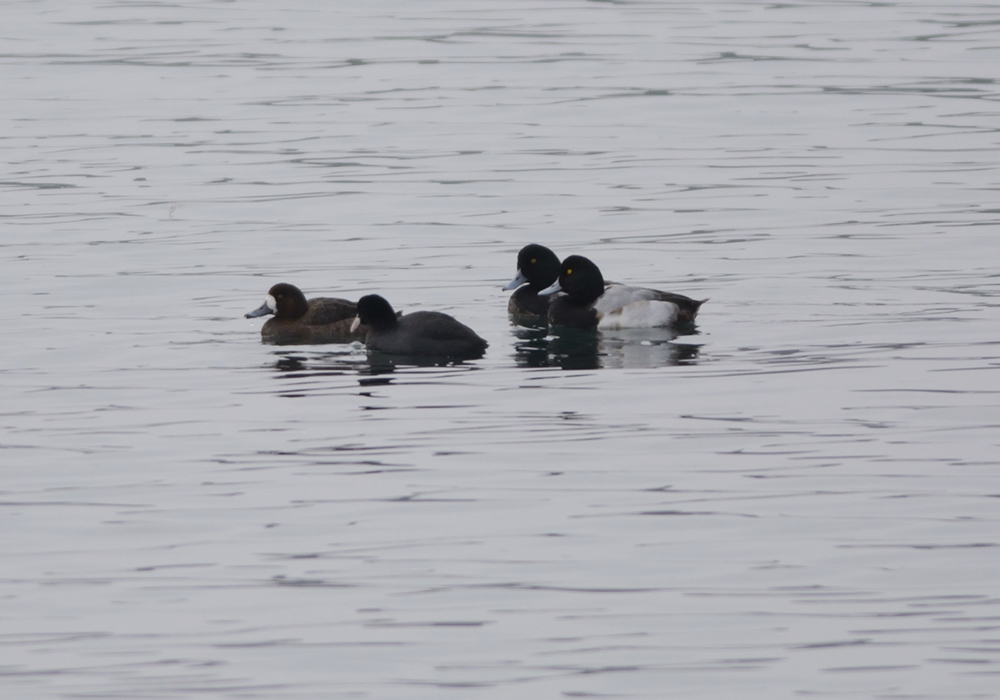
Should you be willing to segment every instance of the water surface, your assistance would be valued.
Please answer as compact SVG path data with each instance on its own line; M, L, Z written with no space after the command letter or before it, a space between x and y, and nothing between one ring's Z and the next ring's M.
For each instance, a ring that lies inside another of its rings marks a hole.
M998 245L1000 9L977 3L539 2L431 3L13 3L4 9L0 267L3 272L2 508L3 694L20 698L348 698L673 697L996 698L1000 665ZM694 334L610 332L585 343L508 322L503 284L513 276L517 249L532 241L595 259L608 278L709 298ZM484 359L448 366L372 363L358 346L273 347L259 343L260 320L243 319L276 281L292 281L314 297L382 293L400 310L446 310L490 340Z

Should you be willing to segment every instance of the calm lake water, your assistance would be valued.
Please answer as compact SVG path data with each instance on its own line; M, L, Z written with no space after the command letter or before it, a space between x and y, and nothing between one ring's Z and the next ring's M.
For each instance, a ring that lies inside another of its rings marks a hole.
M3 341L0 599L0 695L6 698L905 698L1000 698L1000 4L960 2L458 2L43 2L4 3L0 201ZM708 298L695 334L607 333L588 346L509 323L505 308L517 250L530 241L595 259L609 278ZM277 281L294 282L313 297L381 293L400 309L451 312L491 342L484 359L451 366L373 366L355 345L276 347L260 343L260 319L244 319Z

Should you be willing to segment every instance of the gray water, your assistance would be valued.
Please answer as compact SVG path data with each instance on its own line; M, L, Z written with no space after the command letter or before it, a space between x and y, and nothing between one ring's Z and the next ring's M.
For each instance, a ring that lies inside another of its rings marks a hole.
M5 698L1000 698L1000 349L997 318L1000 250L1000 4L959 2L455 2L47 2L3 4L0 211L2 292L0 694ZM708 298L695 334L609 333L585 349L509 323L502 285L514 275L516 250L530 241L595 259L609 278ZM491 342L484 359L450 366L372 366L359 346L263 346L259 319L243 319L276 281L294 282L312 296L384 295L400 309L451 312Z

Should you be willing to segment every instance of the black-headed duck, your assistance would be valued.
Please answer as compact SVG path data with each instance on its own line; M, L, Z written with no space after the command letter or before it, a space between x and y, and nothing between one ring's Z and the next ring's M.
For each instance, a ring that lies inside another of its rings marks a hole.
M698 301L683 295L645 288L616 284L606 286L601 272L597 265L583 256L574 255L563 260L557 282L539 293L544 296L553 294L548 311L549 324L581 329L594 328L609 330L632 328L647 328L682 325L692 323L705 300Z
M431 311L418 311L397 315L388 301L378 295L366 295L357 302L357 315L352 327L356 328L363 324L369 327L366 345L369 350L391 354L460 359L473 359L483 356L488 343L471 329L445 313Z
M517 259L517 274L503 289L508 291L516 290L508 302L508 313L515 316L546 319L551 296L539 296L539 292L551 286L558 278L560 267L560 261L554 252L547 247L537 244L528 244L519 251Z

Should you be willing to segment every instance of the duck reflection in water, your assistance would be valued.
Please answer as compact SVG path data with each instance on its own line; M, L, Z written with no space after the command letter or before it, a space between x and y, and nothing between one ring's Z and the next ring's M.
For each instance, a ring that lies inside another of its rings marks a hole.
M276 357L273 366L279 377L285 379L306 379L318 377L341 376L355 373L359 366L360 357L356 350L346 349L341 352L292 352L282 351L274 353Z
M306 367L305 357L294 355L279 355L279 359L275 363L275 368L278 372L285 373L295 373L304 371Z
M296 381L359 375L361 385L389 384L392 380L386 376L401 369L418 368L438 368L461 371L478 369L477 365L444 357L432 357L416 355L404 355L365 351L359 344L354 344L349 351L329 353L316 352L298 353L278 352L273 365L277 378Z
M375 376L393 373L399 369L414 368L450 368L466 370L475 370L479 368L477 364L466 359L442 356L411 355L374 351L368 351L365 366L357 368L360 374Z
M669 328L623 331L599 331L592 329L553 328L550 336L548 327L530 327L519 326L512 329L515 336L515 360L519 367L531 368L554 367L571 370L614 368L653 368L697 363L700 345L693 343L677 342L678 334Z

